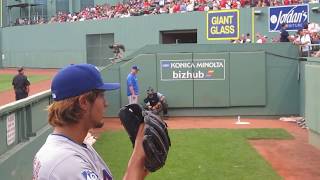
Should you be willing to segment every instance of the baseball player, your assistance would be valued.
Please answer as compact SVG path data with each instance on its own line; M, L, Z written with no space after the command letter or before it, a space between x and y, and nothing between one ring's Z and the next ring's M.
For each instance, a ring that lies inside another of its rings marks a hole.
M151 87L150 87L145 91L147 91L147 95L145 99L144 98L145 105L146 103L146 108L156 114L158 114L162 111L165 118L167 118L168 112L168 105L165 96L159 92L153 91L155 90Z
M139 91L139 86L138 81L137 74L139 70L140 69L136 66L132 66L131 71L128 75L127 78L127 93L129 104L136 104L140 101L138 101Z
M90 128L99 128L103 126L102 120L105 109L108 105L104 96L104 91L117 89L120 87L119 83L103 83L100 73L95 66L88 64L80 64L78 65L70 65L59 71L52 81L51 87L53 102L48 108L48 120L50 125L53 126L53 133L49 135L45 143L35 156L33 166L33 180L109 180L113 179L112 174L106 164L90 144L83 142ZM123 179L141 180L148 174L144 167L145 154L142 145L143 127L143 123L139 128L136 141L133 152L129 161L126 172Z

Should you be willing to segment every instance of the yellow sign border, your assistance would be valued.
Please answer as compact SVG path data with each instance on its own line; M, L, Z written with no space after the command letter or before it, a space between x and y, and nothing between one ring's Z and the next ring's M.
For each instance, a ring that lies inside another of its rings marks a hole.
M207 37L206 35L207 40L234 40L239 39L240 29L240 13L239 9L231 9L227 10L221 10L209 11L207 12L206 21L206 33ZM209 38L209 34L208 29L209 23L208 18L209 14L214 13L220 13L222 12L236 12L237 14L237 35L236 37L224 38Z

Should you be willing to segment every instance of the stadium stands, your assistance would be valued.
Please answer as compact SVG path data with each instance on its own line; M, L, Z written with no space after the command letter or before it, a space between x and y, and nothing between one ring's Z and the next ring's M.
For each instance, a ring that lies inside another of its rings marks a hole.
M182 13L194 11L204 11L226 9L236 9L252 7L258 7L277 6L298 4L307 3L319 3L319 0L130 0L124 3L117 3L116 5L112 6L108 4L98 5L94 7L88 7L81 10L80 12L72 13L59 12L54 16L46 20L43 18L36 18L30 21L29 23L28 19L16 19L15 25L37 24L63 22L70 22L90 20L108 19L115 18L121 18L133 16L152 15L159 14L163 14Z

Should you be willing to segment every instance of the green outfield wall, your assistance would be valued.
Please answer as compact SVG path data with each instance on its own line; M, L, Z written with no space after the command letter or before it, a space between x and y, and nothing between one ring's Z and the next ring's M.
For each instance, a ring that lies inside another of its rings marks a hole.
M189 12L191 13L169 14L144 16L114 19L108 20L99 20L69 23L63 23L8 27L3 28L2 33L2 52L6 58L2 60L3 66L8 67L24 66L28 67L51 68L59 68L67 64L74 63L81 63L86 62L92 51L88 52L87 43L87 35L103 35L108 34L114 37L106 41L96 41L97 46L101 47L101 50L109 44L115 42L124 44L126 48L126 55L129 55L139 49L149 44L160 44L160 31L183 30L196 30L197 34L197 44L205 44L228 43L230 41L220 40L208 40L206 34L206 12ZM254 34L258 32L268 36L270 41L272 37L280 35L278 32L268 32L268 8L255 9L247 8L242 8L239 14L239 34L243 34L247 33ZM320 23L320 14L310 10L310 22L315 22ZM261 10L262 14L253 16L252 15L254 10ZM92 52L101 54L100 61L110 56L104 56L103 52ZM319 4L310 4L310 9L315 6L319 6ZM96 63L98 65L104 63Z
M277 43L260 45L254 44L228 44L196 45L189 44L179 45L150 45L141 49L118 64L107 67L101 71L106 81L121 83L121 90L107 93L108 100L110 105L108 110L107 115L112 116L116 116L120 107L128 103L126 92L126 79L132 65L138 65L141 69L138 76L140 88L140 103L143 103L143 99L145 95L145 90L150 86L162 93L167 97L170 109L170 115L177 116L203 116L268 115L276 116L281 115L296 115L300 113L300 86L301 82L300 77L300 62L298 58L298 48L288 43ZM190 67L181 67L185 64L194 64ZM215 64L210 67L205 65L211 64Z
M318 148L320 148L320 115L319 111L320 105L320 99L318 95L317 94L320 87L320 59L318 58L308 58L305 64L305 117L306 121L309 128L309 142Z

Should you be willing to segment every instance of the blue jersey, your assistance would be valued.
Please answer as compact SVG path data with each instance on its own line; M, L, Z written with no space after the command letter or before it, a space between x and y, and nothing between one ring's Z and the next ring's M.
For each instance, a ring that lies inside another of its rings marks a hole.
M138 82L137 76L135 74L129 73L128 77L127 78L127 96L131 96L132 95L130 90L129 87L132 86L134 90L135 95L139 95L139 91Z

